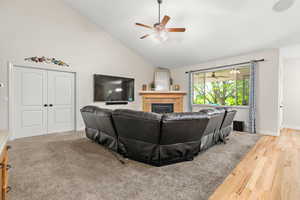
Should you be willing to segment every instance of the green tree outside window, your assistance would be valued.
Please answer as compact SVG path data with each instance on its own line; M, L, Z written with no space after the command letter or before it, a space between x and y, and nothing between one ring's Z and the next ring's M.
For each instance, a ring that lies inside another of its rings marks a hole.
M230 69L221 70L210 72L193 73L193 104L203 104L227 106L247 106L249 102L249 89L250 67L248 66L246 67L242 67Z

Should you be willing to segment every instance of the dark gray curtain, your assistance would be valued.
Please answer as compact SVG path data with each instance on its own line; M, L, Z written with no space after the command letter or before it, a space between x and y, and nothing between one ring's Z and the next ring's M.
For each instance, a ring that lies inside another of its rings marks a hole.
M256 133L256 76L257 66L257 62L251 62L250 71L250 86L249 103L249 132L252 133Z

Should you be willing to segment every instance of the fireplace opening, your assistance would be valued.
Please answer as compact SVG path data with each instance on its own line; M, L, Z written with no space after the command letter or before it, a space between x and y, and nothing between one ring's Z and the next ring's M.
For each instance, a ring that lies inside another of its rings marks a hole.
M165 104L160 103L158 104L151 104L151 108L152 112L163 114L161 113L173 113L174 111L174 104L169 104L163 103Z

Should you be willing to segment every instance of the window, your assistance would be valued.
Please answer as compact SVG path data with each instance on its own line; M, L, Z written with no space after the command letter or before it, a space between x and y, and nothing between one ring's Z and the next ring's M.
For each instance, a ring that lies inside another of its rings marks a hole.
M201 104L221 106L248 106L249 102L249 92L250 66L241 67L214 71L199 72L193 73L193 78L192 93L193 104Z

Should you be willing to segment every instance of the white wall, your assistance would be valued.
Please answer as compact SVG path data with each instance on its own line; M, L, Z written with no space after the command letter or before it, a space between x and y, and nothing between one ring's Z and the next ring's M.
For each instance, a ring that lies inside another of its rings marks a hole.
M300 100L300 87L298 87L299 82L300 68L300 44L296 45L288 46L280 49L280 56L281 64L283 75L282 100L283 108L283 118L282 127L287 128L300 129L300 122L299 118L300 108L299 104Z
M279 135L279 103L278 99L279 91L279 85L278 81L279 75L279 49L269 49L271 50L266 50L247 54L208 62L200 64L196 66L191 66L179 68L172 69L171 71L175 84L180 84L183 90L188 91L188 75L184 73L187 71L224 65L236 63L245 62L251 60L260 59L264 58L266 60L259 64L258 68L257 81L258 86L256 91L257 95L257 129L258 133L266 134L271 135ZM248 121L248 109L237 109L238 111L236 118L238 120ZM185 109L188 110L187 97L185 99ZM194 107L193 110L199 110L199 107Z
M124 107L129 107L135 109L141 109L141 99L138 93L143 83L149 83L153 78L153 67L139 56L134 53L97 27L60 0L0 0L0 7L0 82L7 83L7 60L16 63L23 63L24 57L37 56L55 57L65 61L71 65L71 69L79 73L79 104L82 106L93 103L93 83L92 78L95 73L102 74L132 77L136 79L135 95L136 101ZM8 121L7 117L8 113L7 88L0 89L0 129L7 128ZM82 122L80 117L78 128L83 126ZM100 102L98 105L103 106Z

